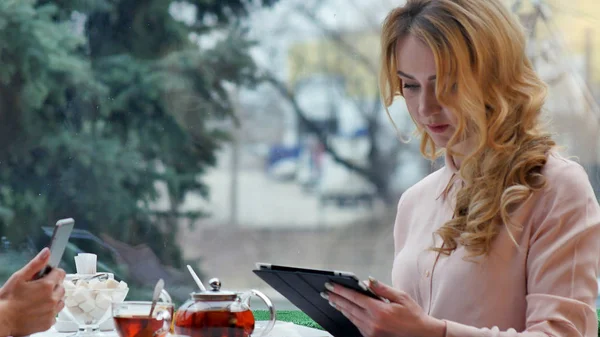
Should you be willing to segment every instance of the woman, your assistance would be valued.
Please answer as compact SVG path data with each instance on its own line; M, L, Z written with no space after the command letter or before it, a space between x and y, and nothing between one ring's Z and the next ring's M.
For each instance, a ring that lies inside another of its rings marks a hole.
M407 190L399 201L394 231L395 258L392 270L393 288L370 279L370 288L391 303L373 300L338 285L326 284L328 300L353 322L364 336L448 337L507 336L598 336L595 305L600 247L600 208L586 174L580 165L556 154L554 142L540 125L540 114L547 89L535 73L525 53L525 36L517 20L498 0L408 0L406 5L392 11L384 22L382 36L381 90L386 106L390 106L395 96L402 95L421 136L421 150L428 158L435 158L444 148L446 165Z

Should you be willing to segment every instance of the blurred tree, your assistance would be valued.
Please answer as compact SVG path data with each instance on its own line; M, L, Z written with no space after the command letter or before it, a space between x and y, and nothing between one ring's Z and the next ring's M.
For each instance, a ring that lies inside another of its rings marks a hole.
M410 144L398 142L396 137L409 138L414 127L405 111L394 119L398 124L398 130L394 129L386 117L378 88L379 60L379 42L381 15L399 4L385 0L372 2L325 0L289 0L278 5L286 8L269 27L290 45L286 59L287 72L283 74L270 62L263 66L265 81L273 86L284 101L288 102L295 116L306 132L315 136L323 146L324 150L338 164L361 177L375 188L377 195L389 205L396 205L399 196L404 190L393 185L396 181L409 179L398 179L399 167L406 166L407 158L417 163L418 170L423 176L436 168L431 162L420 159L418 139ZM335 131L328 130L321 125L328 114L338 119L359 119L370 147L365 159L346 155L330 140L338 136ZM301 83L316 78L326 78L329 83L320 89L327 92L331 111L315 112L303 105ZM336 92L351 104L346 105L336 96ZM356 115L348 114L344 109L358 111ZM275 38L274 34L269 35L269 42ZM303 31L305 35L299 35L297 31ZM313 117L320 114L320 120Z
M208 167L215 164L215 151L227 134L211 125L211 121L234 119L228 93L228 86L252 85L256 80L254 63L248 53L250 45L240 20L247 15L247 0L190 0L186 2L163 0L2 0L0 5L0 233L16 244L35 241L41 234L40 226L52 224L61 217L74 217L77 227L99 234L103 232L131 244L148 243L165 264L177 266L181 263L180 249L174 243L180 219L202 216L201 212L180 212L179 207L186 193L193 192L208 197L208 189L197 177ZM166 207L155 207L158 199L157 183L164 183L168 192ZM195 15L190 21L178 16L178 8ZM274 0L263 0L260 5L270 5Z

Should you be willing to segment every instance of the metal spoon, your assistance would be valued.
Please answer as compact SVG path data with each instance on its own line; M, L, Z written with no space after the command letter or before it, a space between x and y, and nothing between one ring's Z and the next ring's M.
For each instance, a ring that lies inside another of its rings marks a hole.
M155 287L153 295L151 309L149 315L149 319L151 319L154 310L157 302L164 287L164 283L163 279L159 279Z
M80 280L84 280L88 282L92 280L93 279L97 279L100 281L105 281L109 279L109 277L108 273L98 273L88 278L74 277L70 280L74 283L78 282Z
M187 267L194 280L200 289L201 291L205 292L206 290L206 289L196 273L195 272L190 265L187 265Z

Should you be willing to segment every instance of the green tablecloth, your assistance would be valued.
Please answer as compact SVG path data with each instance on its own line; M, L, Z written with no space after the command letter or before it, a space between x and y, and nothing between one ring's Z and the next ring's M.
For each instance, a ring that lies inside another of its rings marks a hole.
M320 326L304 313L300 311L277 311L277 319L281 321L287 322L291 322L295 324L304 326L324 330ZM268 311L264 310L258 310L254 312L256 320L269 320L269 315ZM599 323L599 327L600 325L600 308L597 312ZM600 327L599 328L598 334L600 337Z

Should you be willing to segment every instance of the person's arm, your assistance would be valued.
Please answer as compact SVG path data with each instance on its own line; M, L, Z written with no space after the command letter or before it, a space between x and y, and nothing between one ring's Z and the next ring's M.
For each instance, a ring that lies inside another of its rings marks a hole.
M401 195L397 205L396 214L393 231L394 245L394 258L403 247L405 243L406 237L407 228L404 227L400 218L400 214L404 214L402 210L403 202L406 197L407 191Z
M55 268L41 279L32 280L35 275L46 266L50 255L49 249L45 248L25 266L13 274L0 289L0 337L11 335L17 337L48 330L54 324L56 315L64 306L62 299L64 295L63 281L65 276L64 270Z
M548 182L549 186L538 209L534 211L536 215L532 220L535 227L531 234L529 252L527 263L527 294L526 331L518 332L513 329L501 332L496 326L482 329L453 322L447 321L446 337L543 337L558 336L581 337L598 337L598 320L595 308L595 301L598 295L597 282L600 253L600 207L585 173L580 166L572 164L557 174L557 179Z
M4 337L11 336L12 327L10 319L8 318L11 310L9 306L7 301L3 300L0 300L0 337Z

